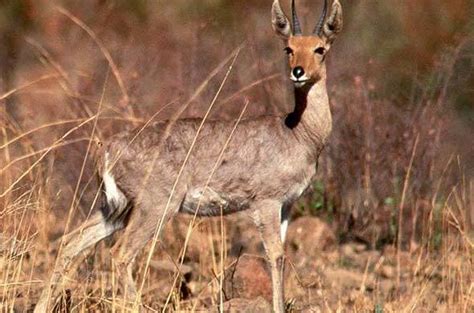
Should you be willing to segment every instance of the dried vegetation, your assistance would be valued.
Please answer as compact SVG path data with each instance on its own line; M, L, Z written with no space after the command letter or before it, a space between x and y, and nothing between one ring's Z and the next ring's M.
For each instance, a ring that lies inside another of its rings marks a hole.
M403 4L393 0L345 3L347 25L331 52L329 86L335 129L320 164L319 176L312 189L295 208L287 242L286 295L289 310L313 312L472 312L474 305L474 179L473 123L474 43L473 7L468 0L442 2L419 1ZM89 217L97 190L92 159L95 143L120 130L141 126L151 119L165 119L184 109L183 116L202 116L216 95L236 47L243 46L210 118L236 119L248 100L247 116L284 113L290 108L280 43L271 33L269 1L177 1L148 3L144 1L40 1L14 0L0 3L0 112L0 310L24 312L32 308L53 266L61 235ZM145 281L143 301L152 310L197 311L221 308L251 312L269 310L270 286L258 234L243 214L225 219L199 220L193 230L182 267L178 266L190 218L182 216L169 225L154 254ZM67 277L67 289L55 309L104 312L121 309L107 243L100 244L77 264L78 272ZM314 3L306 1L301 13L312 23ZM135 275L143 279L146 255L142 257Z

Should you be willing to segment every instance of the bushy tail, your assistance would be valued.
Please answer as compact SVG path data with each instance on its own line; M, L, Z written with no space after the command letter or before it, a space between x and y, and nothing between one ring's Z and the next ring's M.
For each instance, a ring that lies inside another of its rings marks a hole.
M124 193L120 189L117 185L113 177L106 172L103 178L101 197L101 203L100 210L102 214L103 219L108 223L112 224L117 227L122 227L126 224L130 211L132 207L132 201L128 200Z

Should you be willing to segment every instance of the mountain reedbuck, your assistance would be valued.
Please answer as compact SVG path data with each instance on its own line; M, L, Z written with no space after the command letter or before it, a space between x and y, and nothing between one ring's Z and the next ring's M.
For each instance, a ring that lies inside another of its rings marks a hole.
M319 155L332 128L332 122L326 86L326 56L336 36L342 29L342 9L339 0L333 0L330 8L325 0L323 12L312 34L308 36L303 36L293 0L291 26L278 1L274 0L272 10L272 21L274 30L285 43L290 67L290 78L294 84L295 110L285 117L267 116L243 120L238 124L221 121L211 121L204 123L195 140L201 120L195 119L183 119L172 122L162 122L151 125L135 136L136 132L127 132L116 135L102 146L97 162L103 190L101 211L95 215L78 231L66 237L64 248L60 250L54 272L36 307L35 312L46 312L59 290L58 283L76 255L119 230L123 231L112 249L112 253L122 286L123 297L135 305L139 304L139 297L132 274L132 264L139 251L156 235L156 231L173 215L180 212L195 214L199 216L218 216L248 210L261 234L271 271L273 294L273 308L275 312L284 312L283 270L284 262L283 244L288 224L289 209L310 184L315 174ZM231 130L234 136L229 141ZM192 145L192 153L188 153Z

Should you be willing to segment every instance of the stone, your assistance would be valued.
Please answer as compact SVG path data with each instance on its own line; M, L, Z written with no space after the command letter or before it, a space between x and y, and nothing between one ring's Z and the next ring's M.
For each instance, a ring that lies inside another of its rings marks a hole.
M272 299L272 291L271 278L266 268L266 262L264 258L250 255L242 255L230 269L226 271L226 276L224 282L224 288L226 299L240 298L247 299L254 299L260 297L269 301Z
M334 247L337 241L334 232L328 225L317 218L313 217L302 217L290 223L287 235L287 241L288 245L294 252L303 251L309 256L313 256L320 253L322 251L328 250Z
M387 265L385 265L381 267L380 272L381 275L386 278L391 278L395 277L395 270L393 266Z
M231 300L224 303L224 312L241 313L272 313L272 307L270 303L261 297L257 297L259 298L253 300L243 299L236 298Z

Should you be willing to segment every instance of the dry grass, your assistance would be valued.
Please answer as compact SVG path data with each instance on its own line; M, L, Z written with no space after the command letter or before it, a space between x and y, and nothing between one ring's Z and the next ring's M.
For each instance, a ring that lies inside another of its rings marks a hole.
M1 124L0 149L0 311L28 311L33 306L54 265L62 234L90 216L97 191L92 160L94 143L122 129L145 127L151 120L189 116L232 119L288 111L289 98L281 69L284 57L268 23L268 5L250 1L251 14L240 4L206 2L205 11L182 1L171 7L152 5L144 23L141 6L129 7L120 1L101 4L89 0L80 7L70 3L67 9L45 10L46 3L32 9L45 14L37 18L35 28L24 35L14 72L14 84L0 93ZM474 305L474 186L469 127L464 124L453 106L470 91L456 89L471 78L462 67L471 66L473 52L470 34L463 30L440 53L429 56L422 52L423 73L399 73L400 62L374 55L374 46L361 50L353 32L367 24L360 22L374 7L353 4L349 8L346 33L335 46L329 66L330 88L335 129L321 162L318 179L310 193L296 206L287 244L286 297L292 311L333 312L472 312ZM163 240L152 242L137 261L136 275L142 289L143 303L152 310L191 311L223 309L222 304L235 294L228 289L229 281L238 280L239 267L262 278L238 292L238 297L266 297L265 274L259 275L258 261L262 253L257 232L244 215L204 220L181 216L165 228ZM86 312L119 311L122 305L108 250L111 243L101 243L76 263L78 270L65 277L67 288L56 309ZM448 15L462 21L464 1L456 1ZM383 76L383 71L397 73L400 81L410 77L409 85L393 87L397 78ZM404 22L409 14L400 8L389 15ZM408 38L424 36L408 29ZM376 6L377 12L383 12L383 5ZM236 64L229 71L232 58ZM249 23L238 22L245 17Z

